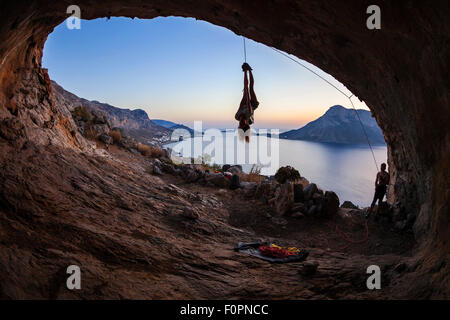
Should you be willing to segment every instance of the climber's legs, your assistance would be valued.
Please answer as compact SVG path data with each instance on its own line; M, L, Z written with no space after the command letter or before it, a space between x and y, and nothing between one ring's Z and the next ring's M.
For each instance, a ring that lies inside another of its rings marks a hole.
M254 80L253 75L251 70L249 70L250 82L249 91L250 89L250 99L253 103L253 104L257 106L259 104L255 93L254 90Z
M240 107L244 105L247 105L247 99L249 98L248 83L247 71L245 71L244 74L244 85L243 96L241 100Z

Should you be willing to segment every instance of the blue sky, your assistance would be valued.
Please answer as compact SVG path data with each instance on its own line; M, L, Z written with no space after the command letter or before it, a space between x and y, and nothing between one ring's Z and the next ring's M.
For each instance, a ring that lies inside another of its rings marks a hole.
M161 17L149 20L121 18L82 20L80 30L69 30L64 22L50 34L44 47L43 66L49 69L50 78L56 81L66 89L83 98L105 102L121 108L144 109L152 119L164 119L192 126L193 120L202 120L205 127L236 127L234 116L242 95L243 77L241 66L243 59L243 42L241 37L224 28L191 18ZM255 113L255 127L287 129L300 127L323 114L331 106L337 104L350 107L348 99L317 77L263 44L247 40L247 60L254 69L255 90L261 105ZM344 86L332 77L314 66L307 64L348 93ZM364 104L353 98L356 108L368 109Z

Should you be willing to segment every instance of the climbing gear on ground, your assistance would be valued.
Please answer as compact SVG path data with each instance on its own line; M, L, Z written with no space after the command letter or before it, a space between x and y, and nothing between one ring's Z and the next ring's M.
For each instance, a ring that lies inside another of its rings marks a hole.
M278 263L299 262L304 261L308 257L309 253L308 251L299 249L294 247L281 247L270 242L266 242L256 241L258 242L245 243L239 242L234 249L236 251L248 254L255 257L274 263Z

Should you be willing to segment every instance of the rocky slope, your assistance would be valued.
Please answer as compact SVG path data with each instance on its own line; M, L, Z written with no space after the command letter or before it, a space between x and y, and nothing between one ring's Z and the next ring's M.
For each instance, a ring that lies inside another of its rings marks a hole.
M322 116L299 129L293 130L280 134L280 138L296 140L304 140L318 142L323 142L349 144L367 144L367 140L358 118L354 110L345 108L339 105L336 105L329 108L329 110ZM375 119L371 115L370 111L359 109L357 111L365 130L371 144L385 144L384 138L381 130L378 126Z
M122 129L130 136L143 143L150 144L156 144L169 140L172 130L154 123L150 120L147 114L144 110L138 109L133 110L120 108L96 101L91 101L77 96L63 88L54 81L51 81L55 99L57 104L66 107L69 111L73 111L77 106L85 106L92 114L100 114L106 117L112 128L117 127Z

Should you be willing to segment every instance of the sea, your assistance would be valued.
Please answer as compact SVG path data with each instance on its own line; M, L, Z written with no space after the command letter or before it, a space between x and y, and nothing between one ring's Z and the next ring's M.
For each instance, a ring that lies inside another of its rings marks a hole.
M205 135L165 145L172 150L173 158L180 161L192 158L199 162L215 163L220 165L227 164L240 164L245 172L257 169L264 175L270 176L275 174L279 167L288 165L297 169L302 176L315 183L323 190L332 190L338 195L341 203L348 200L361 207L369 206L374 193L374 185L377 169L373 156L368 145L353 145L280 139L264 135L252 136L248 144L235 134L226 135L223 131L221 137L217 131L215 135ZM372 146L377 165L387 161L387 147L384 145Z

